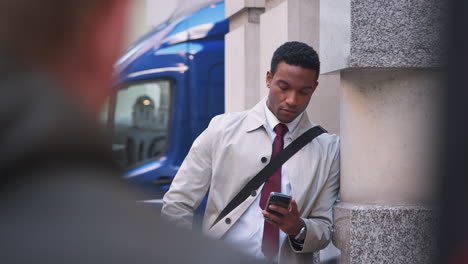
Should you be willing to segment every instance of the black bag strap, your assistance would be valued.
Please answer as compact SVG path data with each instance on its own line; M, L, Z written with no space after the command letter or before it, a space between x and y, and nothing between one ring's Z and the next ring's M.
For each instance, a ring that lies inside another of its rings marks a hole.
M277 170L291 157L304 146L315 138L323 133L328 132L320 126L315 126L304 133L295 140L284 149L272 160L253 178L247 183L244 187L228 204L222 211L214 222L211 227L213 227L216 223L222 219L240 204L247 199L249 195L251 195L252 191L257 190L263 183L267 181L270 176Z

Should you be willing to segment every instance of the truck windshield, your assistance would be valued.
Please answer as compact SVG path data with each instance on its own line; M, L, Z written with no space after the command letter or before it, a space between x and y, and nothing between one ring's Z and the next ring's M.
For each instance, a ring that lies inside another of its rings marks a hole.
M171 94L171 82L167 80L155 80L147 82L142 82L128 85L119 90L116 96L114 118L114 126L113 151L118 154L119 160L117 161L124 169L132 166L142 164L162 155L166 147L169 125Z

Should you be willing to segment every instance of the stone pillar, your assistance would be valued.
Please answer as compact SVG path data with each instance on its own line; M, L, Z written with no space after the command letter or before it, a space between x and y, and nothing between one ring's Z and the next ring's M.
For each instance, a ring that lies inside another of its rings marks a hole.
M341 173L340 202L335 207L335 228L334 243L341 251L341 263L432 263L436 253L436 241L434 229L437 222L434 211L436 182L435 177L438 141L439 108L442 89L443 43L440 34L445 21L443 1L431 0L406 1L402 0L339 0L335 1L321 0L320 46L324 72L340 72L341 88L340 112L341 146Z
M128 22L126 25L126 33L124 41L124 47L127 47L146 33L154 26L148 22L148 17L150 12L148 8L148 1L129 1L129 15Z
M225 3L225 15L230 21L230 31L225 38L225 112L242 111L251 108L259 101L259 79L258 79L260 64L259 65L260 36L259 26L260 18L260 14L264 12L265 0L227 0Z

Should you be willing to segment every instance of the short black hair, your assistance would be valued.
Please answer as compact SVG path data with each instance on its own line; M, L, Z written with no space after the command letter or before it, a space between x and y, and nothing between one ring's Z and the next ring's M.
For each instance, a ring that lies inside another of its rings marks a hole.
M287 42L278 47L274 53L272 58L270 71L273 76L277 70L277 66L280 62L284 62L290 65L299 66L303 68L311 69L316 71L318 77L320 70L320 63L318 55L316 51L310 46L304 43L296 41L290 41L292 42Z

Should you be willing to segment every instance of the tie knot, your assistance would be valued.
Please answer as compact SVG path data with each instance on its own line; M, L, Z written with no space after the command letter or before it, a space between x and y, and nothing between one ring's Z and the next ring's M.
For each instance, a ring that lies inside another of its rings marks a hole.
M288 127L284 124L280 123L278 124L274 127L274 129L275 133L279 136L283 137L288 131Z

